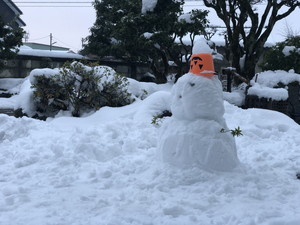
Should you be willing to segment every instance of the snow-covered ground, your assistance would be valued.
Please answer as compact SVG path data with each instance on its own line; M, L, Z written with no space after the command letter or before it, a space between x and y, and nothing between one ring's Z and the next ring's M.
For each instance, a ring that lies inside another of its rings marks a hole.
M0 114L0 224L7 225L163 225L300 225L300 180L296 179L296 175L300 170L300 126L283 114L273 111L254 109L244 110L225 102L225 119L230 130L240 126L243 136L236 137L237 151L241 166L231 172L219 172L207 171L197 168L181 168L169 165L160 161L157 150L160 127L151 124L152 116L168 108L169 88L165 91L157 91L144 100L139 100L128 106L117 108L104 107L92 115L82 118L60 117L43 121L26 118L15 118Z

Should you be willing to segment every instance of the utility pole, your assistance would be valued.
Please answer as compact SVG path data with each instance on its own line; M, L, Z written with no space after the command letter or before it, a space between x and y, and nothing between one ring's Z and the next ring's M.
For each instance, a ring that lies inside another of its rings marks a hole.
M52 51L52 33L50 33L50 51Z
M28 42L29 38L29 32L26 32L24 36L24 41L25 43Z
M84 46L85 39L83 38L81 39L82 49Z
M50 35L50 51L52 51L52 47L54 43L55 44L57 42L52 42L53 37L51 32Z

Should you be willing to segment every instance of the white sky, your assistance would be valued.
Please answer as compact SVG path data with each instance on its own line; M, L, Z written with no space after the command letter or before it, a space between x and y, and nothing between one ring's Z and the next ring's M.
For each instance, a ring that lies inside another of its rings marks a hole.
M50 32L53 36L53 42L57 42L55 45L67 47L75 51L81 50L82 38L88 37L90 27L92 27L95 20L95 11L91 4L81 3L83 4L36 4L38 3L31 4L23 3L29 1L25 0L14 0L15 4L23 11L23 15L21 17L27 25L23 28L29 33L29 42L36 42L46 44L50 44ZM298 9L290 15L287 19L278 23L275 28L269 39L270 42L276 42L284 40L283 34L287 24L296 32L300 33L300 25L299 21L300 15L300 10ZM209 19L213 25L223 25L221 21L216 16L214 13L210 13ZM201 1L186 2L186 5L192 5L185 7L186 12L198 6L195 5L202 5ZM27 7L30 6L39 6L37 5L50 6L48 5L63 6L91 6L89 7ZM53 1L39 0L33 0L37 2L63 2L57 0ZM74 0L71 2L93 2L88 0ZM70 2L72 0L66 0Z

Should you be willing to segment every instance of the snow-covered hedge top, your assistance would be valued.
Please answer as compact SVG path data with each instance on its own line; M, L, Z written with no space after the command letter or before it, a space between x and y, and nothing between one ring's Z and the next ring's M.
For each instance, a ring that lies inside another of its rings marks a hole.
M61 71L61 69L57 68L52 69L46 68L42 69L36 69L32 70L29 76L30 83L33 85L36 84L36 77L43 75L46 77L51 77L60 73ZM116 73L111 67L105 66L95 66L94 69L95 75L100 77L101 78L101 82L109 82L113 80L113 76L102 76L105 74L109 75L111 74L112 75ZM88 66L81 64L83 68L87 71L92 70L92 68ZM73 62L71 65L75 63L79 63L77 62Z
M255 83L252 87L248 89L248 94L258 96L259 98L263 98L272 99L278 101L283 101L288 99L288 92L286 89L282 88L272 88L263 86L258 83Z
M36 69L32 70L30 74L29 75L29 80L32 85L36 84L37 82L36 77L43 75L48 78L57 74L61 71L57 68L52 69L48 68L44 68L42 69Z
M257 78L256 82L264 86L272 88L277 86L280 83L287 85L290 83L297 81L300 83L300 74L295 73L292 71L288 72L280 70L276 70L278 71L267 71L257 74L259 75L254 76L255 77L251 80L251 84L252 86L255 82L256 76L257 76Z
M282 100L287 100L288 98L288 90L284 88L273 88L276 87L280 83L281 83L285 85L289 85L288 84L296 81L300 83L300 74L297 74L293 72L279 71L267 71L257 74L251 81L251 86L253 86L248 89L248 94L251 95L255 95L261 98L267 98L279 101Z

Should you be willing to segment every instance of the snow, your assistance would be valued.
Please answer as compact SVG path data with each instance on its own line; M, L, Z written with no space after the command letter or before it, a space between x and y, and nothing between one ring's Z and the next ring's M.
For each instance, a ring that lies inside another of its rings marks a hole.
M224 100L228 101L229 103L234 105L237 106L243 106L245 101L245 95L244 91L235 91L231 92L223 92L223 96Z
M157 2L157 0L142 0L142 12L143 14L148 12L152 12L156 6Z
M10 90L15 88L15 87L19 85L23 82L23 78L0 78L0 89Z
M147 32L146 31L143 35L146 39L150 39L153 35L153 33Z
M145 97L154 93L155 92L165 90L170 90L172 87L172 82L169 82L165 84L161 84L159 85L154 83L148 82L139 82L134 79L130 78L128 78L129 83L128 92L134 95L134 96L141 97L142 95L146 95Z
M192 50L193 54L202 53L208 53L212 54L214 51L208 44L206 40L203 38L201 38L195 42L195 45L194 45Z
M268 87L275 87L280 83L284 84L285 85L289 85L287 84L297 81L295 82L300 82L300 74L295 73L291 71L292 72L281 71L283 70L279 70L275 71L266 71L258 74L257 76L257 80L256 82ZM251 85L254 81L255 83L256 76L251 80Z
M291 53L292 52L296 51L300 53L300 48L296 48L295 46L285 46L282 51L282 52L285 56L289 56Z
M288 93L287 89L281 88L271 88L263 86L258 83L255 83L252 87L248 89L248 94L257 96L260 98L265 98L269 99L270 98L277 101L284 101L288 99Z
M300 127L292 119L276 111L257 109L244 110L224 101L225 112L224 117L230 129L240 126L244 136L235 138L238 156L241 162L240 169L230 172L218 172L204 170L198 167L179 168L160 161L158 150L158 142L161 130L171 118L163 119L161 127L151 125L151 117L166 109L171 109L170 100L173 94L168 88L152 94L144 100L138 100L133 104L118 108L103 107L92 115L80 118L74 118L62 115L60 117L41 121L28 118L15 118L0 114L0 224L15 225L38 225L42 224L79 225L112 225L116 224L147 225L165 224L172 225L184 224L195 225L203 224L208 225L296 225L300 224L300 183L295 174L300 172L299 141Z
M46 57L55 58L61 58L80 59L85 59L87 58L83 56L75 53L71 51L59 51L55 50L49 51L51 50L43 50L33 49L27 46L20 46L19 50L17 54L19 55L30 56Z
M181 15L178 17L178 22L185 21L183 22L190 23L194 23L194 22L191 17L191 14L189 13L185 13Z

